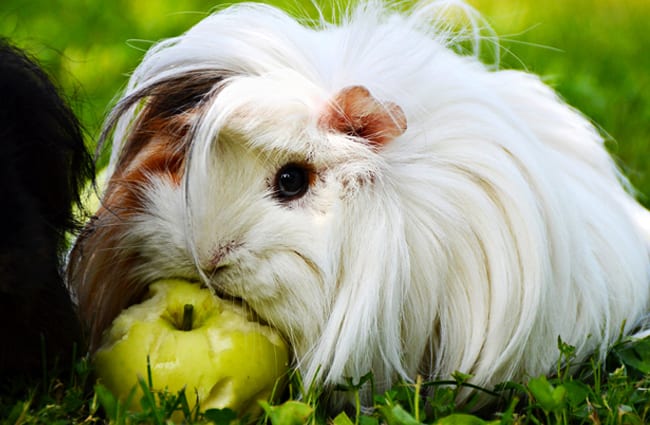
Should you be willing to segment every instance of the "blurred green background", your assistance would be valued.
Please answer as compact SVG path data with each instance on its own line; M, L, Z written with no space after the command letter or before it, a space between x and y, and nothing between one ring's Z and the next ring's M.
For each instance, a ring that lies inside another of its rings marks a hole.
M570 103L590 117L609 138L608 146L639 191L643 203L650 205L650 163L648 159L650 137L650 0L469 0L501 38L502 52L501 67L526 69L541 75ZM91 147L106 111L146 49L156 40L180 34L220 4L218 0L97 1L86 0L0 0L0 34L33 54L58 82L78 113L88 133L88 142ZM312 9L309 0L277 1L273 4L288 3L287 10Z

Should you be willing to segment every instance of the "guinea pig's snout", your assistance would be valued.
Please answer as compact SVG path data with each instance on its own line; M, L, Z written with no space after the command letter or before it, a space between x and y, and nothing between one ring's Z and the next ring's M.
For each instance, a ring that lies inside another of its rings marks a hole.
M233 253L239 248L240 248L242 244L232 240L218 245L217 245L212 251L208 261L204 267L205 271L212 275L218 273L229 266L232 260Z

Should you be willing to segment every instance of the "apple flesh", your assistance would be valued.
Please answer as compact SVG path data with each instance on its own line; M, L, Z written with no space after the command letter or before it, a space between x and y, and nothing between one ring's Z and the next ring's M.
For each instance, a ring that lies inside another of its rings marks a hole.
M185 387L188 401L192 409L198 397L200 411L212 408L229 408L239 413L255 415L261 411L257 400L267 400L282 389L281 385L288 370L289 357L287 344L276 331L253 320L244 308L219 298L197 284L179 280L162 280L151 285L147 299L124 310L114 321L103 337L102 343L94 356L95 370L101 382L123 401L137 383L137 376L147 377L147 355L149 359L154 389L165 389L174 393Z

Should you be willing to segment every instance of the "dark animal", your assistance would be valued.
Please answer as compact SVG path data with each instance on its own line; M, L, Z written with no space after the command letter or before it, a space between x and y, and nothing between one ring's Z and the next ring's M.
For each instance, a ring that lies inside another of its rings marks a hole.
M0 378L4 384L17 378L41 378L44 368L52 369L56 361L62 368L69 367L75 344L80 344L81 333L74 307L64 283L61 272L66 246L66 233L78 228L73 213L73 205L80 205L80 195L83 185L94 174L91 157L85 147L79 122L46 73L23 52L4 40L0 40L0 221L2 228L0 235Z

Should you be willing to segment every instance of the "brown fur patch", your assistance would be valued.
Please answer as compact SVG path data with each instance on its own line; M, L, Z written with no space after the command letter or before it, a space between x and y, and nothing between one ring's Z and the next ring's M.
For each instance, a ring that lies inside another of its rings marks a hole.
M125 241L135 216L146 213L146 192L152 179L165 179L178 186L183 176L186 158L191 141L191 117L200 111L202 99L222 80L213 71L204 76L200 74L185 76L169 80L147 89L122 102L113 118L112 126L120 113L125 113L133 105L146 98L145 106L123 146L114 171L107 185L100 209L83 230L71 252L67 273L69 285L78 298L79 314L88 327L91 350L97 349L103 332L123 309L141 300L150 282L141 281L137 272L143 261L136 246L127 246Z
M87 328L89 347L92 352L98 348L103 332L123 309L139 300L146 289L129 271L139 262L137 253L122 245L122 239L128 228L127 222L113 212L102 207L81 234L71 253L67 274L68 280L73 286L78 302L78 312Z
M176 117L146 121L130 137L126 145L139 147L139 151L134 151L130 161L121 161L109 182L100 208L80 236L71 254L68 276L78 297L79 312L89 325L91 349L97 349L102 333L123 309L140 300L149 282L140 282L133 272L141 262L136 247L125 246L124 237L129 232L131 220L135 215L146 214L145 200L149 182L155 178L167 179L178 185L182 176L186 153L189 143L186 136L188 129L180 125Z

